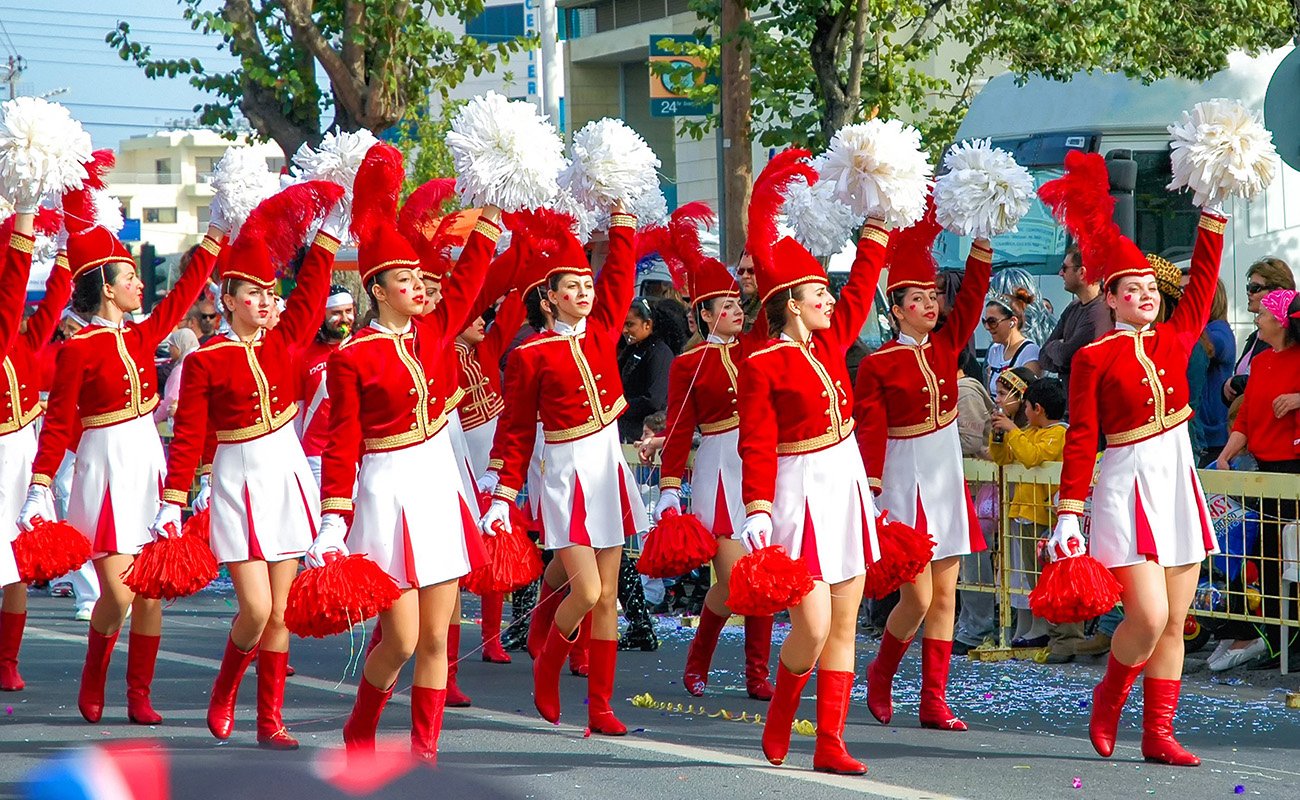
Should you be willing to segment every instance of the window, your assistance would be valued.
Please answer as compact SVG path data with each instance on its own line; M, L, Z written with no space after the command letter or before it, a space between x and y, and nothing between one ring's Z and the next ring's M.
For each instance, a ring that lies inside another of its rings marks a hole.
M1143 252L1159 254L1173 261L1190 257L1200 214L1192 203L1192 194L1185 192L1171 192L1165 188L1172 178L1171 165L1168 149L1155 151L1136 151L1132 154L1137 166L1137 177L1134 195L1136 243Z
M211 220L211 209L210 205L204 205L197 208L196 217L197 215L197 226L198 232L202 233L206 231L210 224Z
M466 33L484 42L499 42L523 35L525 31L524 20L524 4L516 4L496 6L485 8L483 12L466 23Z
M169 208L144 208L143 222L150 224L175 224L177 220L177 210L174 206Z
M157 159L155 162L155 174L159 183L167 184L172 182L172 166L171 159Z
M202 176L206 176L215 171L217 163L220 161L220 157L206 156L196 156L195 161L196 171Z

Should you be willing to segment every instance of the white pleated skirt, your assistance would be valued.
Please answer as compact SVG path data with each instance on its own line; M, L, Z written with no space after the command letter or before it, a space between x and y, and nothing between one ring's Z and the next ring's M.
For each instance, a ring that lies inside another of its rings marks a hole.
M875 526L875 509L864 466L855 440L851 436L832 446L812 453L778 457L773 512L772 544L781 545L794 559L802 558L814 579L834 584L865 574L866 565L879 559L879 548Z
M890 518L926 532L936 544L933 560L979 552L987 548L965 481L957 424L950 425L916 438L888 438L882 478L882 491L878 499L880 507L889 513Z
M539 421L536 428L533 452L530 458L526 476L527 497L524 510L534 530L544 531L544 523L541 510L543 462L546 443L542 425Z
M697 450L691 477L691 491L692 511L704 527L718 537L729 537L741 531L746 516L741 490L741 460L738 450L739 428L724 432L703 436Z
M404 588L420 588L458 579L487 560L478 528L478 513L465 501L449 431L445 428L427 441L404 449L366 454L361 462L353 523L346 540L350 552L365 554Z
M320 499L312 469L291 426L287 424L271 434L246 442L218 444L212 464L210 544L216 559L221 563L257 560L276 562L301 557L310 546L320 525Z
M462 496L472 508L476 509L480 515L484 510L479 502L476 477L471 460L470 451L457 409L453 409L448 416L448 422L439 435L445 432L449 436L456 462Z
M549 550L561 549L574 545L583 545L598 549L623 546L625 538L648 531L649 519L634 477L623 457L616 424L610 424L595 434L565 443L545 443L542 450L540 484L541 508L544 529L543 544Z
M135 555L152 539L149 529L157 513L165 471L165 458L156 426L150 414L117 424L84 430L78 446L68 505L67 521L91 541L92 559L116 553Z
M24 503L37 447L36 426L29 424L23 428L0 437L0 586L5 586L19 581L19 575L12 546L8 546L18 535L17 521Z
M1105 566L1115 568L1153 560L1166 568L1202 562L1207 554L1219 552L1191 448L1186 423L1149 439L1131 445L1107 448L1102 456L1092 497L1090 523L1090 553Z
M464 430L464 436L467 444L472 473L475 478L480 477L487 469L499 417L493 418L473 428Z

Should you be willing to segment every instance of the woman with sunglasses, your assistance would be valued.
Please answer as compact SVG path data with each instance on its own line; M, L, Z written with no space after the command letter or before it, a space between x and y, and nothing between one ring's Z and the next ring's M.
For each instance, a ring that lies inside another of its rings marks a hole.
M1279 258L1270 256L1258 260L1249 267L1246 274L1245 293L1248 311L1256 316L1261 310L1261 301L1269 292L1277 290L1296 290L1296 284L1293 272L1287 263ZM1239 397L1246 383L1245 376L1250 375L1253 357L1268 349L1268 344L1260 340L1257 329L1251 331L1244 343L1234 369L1234 376L1222 385L1223 398L1229 405Z
M992 251L987 240L977 239L972 243L963 280L942 327L937 327L939 308L932 244L940 231L931 206L923 220L893 236L886 292L899 335L863 361L857 376L855 416L862 453L881 507L891 518L927 533L936 544L931 561L913 582L902 584L899 603L888 616L878 654L868 669L868 709L884 725L892 719L892 685L901 660L923 623L921 696L919 714L921 727L962 732L968 728L948 707L946 696L956 613L956 589L961 557L987 548L965 481L957 417L959 357L976 326L991 275ZM988 317L997 323L1002 306L995 306Z
M989 294L984 310L983 323L992 340L986 356L986 384L991 395L996 394L998 377L1007 370L1020 367L1027 368L1036 376L1042 373L1039 363L1039 345L1024 335L1025 313L1026 307L1035 301L1034 295L1026 288L1016 288L1014 295Z

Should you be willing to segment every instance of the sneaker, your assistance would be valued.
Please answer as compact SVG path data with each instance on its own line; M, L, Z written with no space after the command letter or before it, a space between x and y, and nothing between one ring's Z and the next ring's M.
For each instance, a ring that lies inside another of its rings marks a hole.
M979 646L968 644L960 640L954 639L952 643L952 656L964 657L968 656L969 652Z
M634 630L630 629L618 641L618 651L637 651L652 652L657 650L659 646L659 641L653 629Z
M1267 644L1264 639L1260 638L1253 641L1244 648L1234 649L1229 649L1216 660L1209 661L1208 666L1210 670L1218 672L1225 671L1249 662L1267 652Z
M1227 639L1218 641L1214 650L1207 658L1207 663L1219 660L1229 649L1235 640Z
M76 621L89 622L92 615L92 608L77 608L74 614L74 618Z

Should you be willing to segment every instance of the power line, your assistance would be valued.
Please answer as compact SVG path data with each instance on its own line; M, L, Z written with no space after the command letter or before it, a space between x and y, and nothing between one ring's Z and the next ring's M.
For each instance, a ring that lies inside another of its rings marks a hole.
M138 28L132 24L131 33L143 33L159 35L182 36L205 38L218 35L190 29L169 30L146 28ZM96 25L59 22L58 26L62 29L73 29L97 31L106 34L116 29L116 25ZM12 24L45 28L53 23L48 20L11 20ZM20 30L19 35L25 35Z
M18 56L18 52L12 41L4 24L3 20L0 20L0 31L3 35L9 55L16 57Z
M101 12L96 12L81 10L65 10L41 8L13 7L4 10L12 12L54 14L61 17L69 15L84 16L107 17L115 19L121 19L123 15ZM180 22L186 22L181 17L175 16L143 15L134 13L129 16L133 19L139 19Z
M84 102L72 100L63 102L60 104L71 107L101 108L133 112L134 111L157 111L181 114L190 113L195 113L192 107L183 108L171 107L144 106L133 104L128 106L105 103Z

